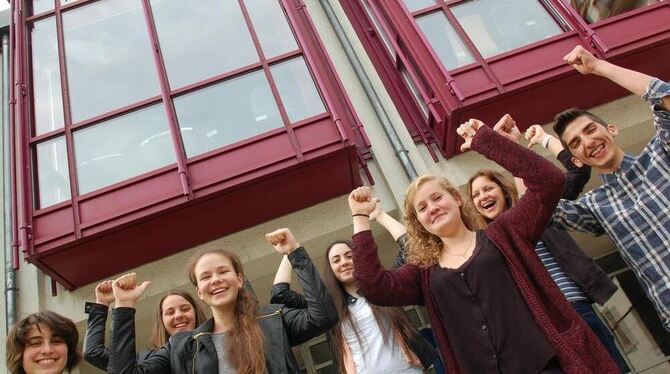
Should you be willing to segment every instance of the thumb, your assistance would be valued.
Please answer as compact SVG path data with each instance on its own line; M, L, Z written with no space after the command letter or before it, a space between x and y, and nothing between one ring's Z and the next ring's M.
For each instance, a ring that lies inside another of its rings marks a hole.
M151 282L152 281L144 281L142 284L137 287L141 292L142 293L144 293L146 289L150 286Z
M461 152L464 152L468 150L470 146L465 143L463 143L460 148Z
M530 139L528 144L528 148L532 148L535 145L539 143L535 140L538 140L535 137Z

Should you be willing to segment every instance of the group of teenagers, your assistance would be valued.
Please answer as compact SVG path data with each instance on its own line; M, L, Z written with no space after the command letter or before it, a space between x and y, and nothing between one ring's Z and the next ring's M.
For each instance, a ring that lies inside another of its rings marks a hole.
M261 307L245 277L240 259L232 252L216 249L198 253L186 267L199 301L186 291L171 291L158 302L149 350L136 353L135 306L150 282L139 282L134 273L100 283L95 290L96 302L85 305L89 317L83 358L108 373L299 373L291 348L326 332L340 373L418 373L434 364L448 373L616 373L629 371L609 331L597 317L591 303L603 304L617 291L614 283L581 249L565 230L569 229L609 235L653 302L665 327L670 322L670 84L598 59L578 45L564 59L583 74L600 74L650 102L656 133L639 156L626 155L614 140L619 130L587 111L571 109L557 115L554 127L557 139L535 124L522 134L508 114L492 127L473 119L457 128L465 150L472 149L506 169L514 178L493 170L478 170L469 180L463 193L442 176L424 175L411 182L405 194L403 225L384 212L369 186L356 188L348 197L354 229L352 240L339 240L326 247L326 264L321 275L288 228L266 234L267 241L283 256L271 292L271 304ZM71 320L49 311L32 314L16 324L7 337L7 362L10 373L63 373L79 363L77 330ZM381 265L370 222L377 221L394 237L400 249L390 270ZM434 344L414 328L402 306L425 305L430 320ZM522 137L551 151L565 167L565 172L518 142ZM593 168L602 173L603 185L580 196ZM104 346L108 308L113 303L110 345ZM303 293L290 289L291 274L296 274ZM209 307L212 318L206 319L200 300Z

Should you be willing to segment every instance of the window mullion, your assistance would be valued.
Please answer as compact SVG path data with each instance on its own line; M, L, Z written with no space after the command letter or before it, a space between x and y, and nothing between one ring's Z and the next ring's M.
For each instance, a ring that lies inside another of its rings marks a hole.
M290 123L290 120L287 112L284 106L276 84L270 70L270 67L261 46L259 38L252 23L251 17L243 0L238 0L241 10L250 33L260 60L265 75L268 81L274 98L279 109L280 115L296 155L296 158L300 161L304 161L304 156L301 149L296 135Z
M565 18L568 23L578 32L583 39L589 43L596 53L598 57L602 58L606 56L607 52L609 51L609 47L603 42L597 34L584 20L573 7L561 0L545 0L550 4L554 6Z
M76 170L76 164L74 156L74 144L71 126L72 120L68 84L64 42L64 37L62 15L60 7L60 1L55 1L55 8L56 31L57 35L59 63L61 84L63 107L64 133L65 135L67 160L70 183L70 192L72 205L73 223L75 238L81 238L81 224L78 186Z
M173 101L170 96L170 88L164 61L162 55L158 35L154 21L152 9L149 0L142 0L141 2L143 7L147 29L152 47L152 51L161 91L161 95L171 134L171 137L178 167L178 173L184 195L191 199L193 195L188 176L188 167L186 161L186 155Z

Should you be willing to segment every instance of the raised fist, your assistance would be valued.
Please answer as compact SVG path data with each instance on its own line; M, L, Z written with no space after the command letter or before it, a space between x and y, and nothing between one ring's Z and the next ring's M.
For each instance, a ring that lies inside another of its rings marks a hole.
M296 240L291 232L288 228L281 228L265 235L266 240L271 244L278 253L285 255L287 255L296 249L301 246Z

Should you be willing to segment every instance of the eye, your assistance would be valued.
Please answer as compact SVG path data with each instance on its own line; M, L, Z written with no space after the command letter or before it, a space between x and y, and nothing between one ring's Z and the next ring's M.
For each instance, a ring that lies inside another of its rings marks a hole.
M208 274L206 275L201 276L200 280L202 281L207 280L211 278L211 275Z
M434 199L434 201L438 201L441 200L442 196L443 195L436 195Z

